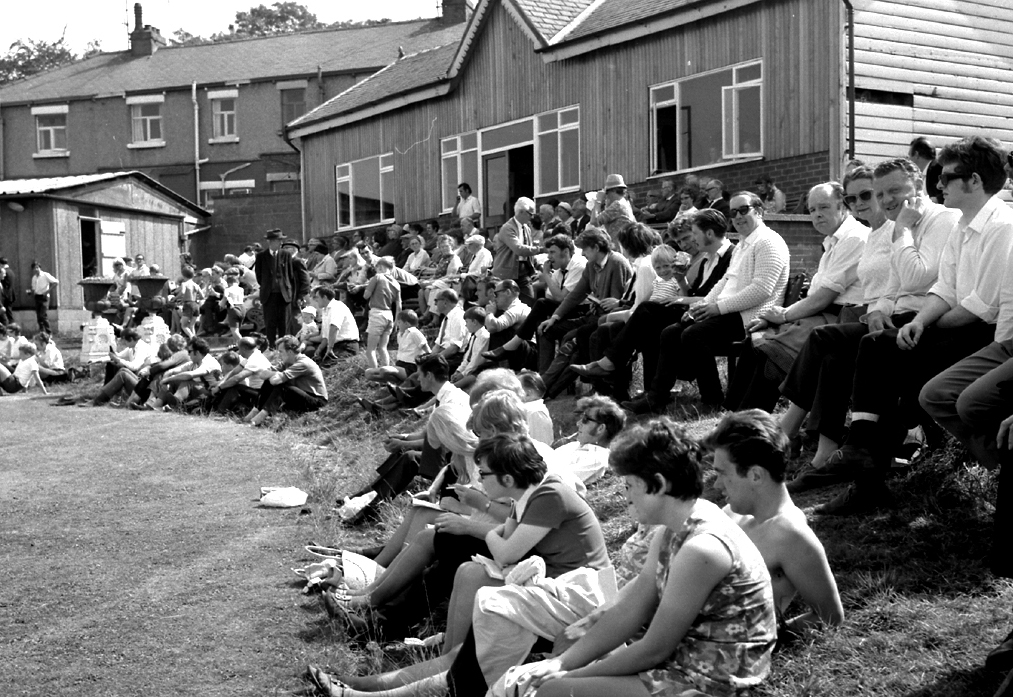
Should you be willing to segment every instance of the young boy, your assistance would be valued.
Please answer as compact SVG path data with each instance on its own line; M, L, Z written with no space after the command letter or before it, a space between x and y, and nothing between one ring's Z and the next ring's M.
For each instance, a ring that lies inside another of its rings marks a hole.
M47 332L41 331L34 336L34 342L37 350L36 359L39 365L39 372L44 382L48 383L61 382L69 379L62 354Z
M396 327L398 332L396 362L394 366L385 366L367 369L364 376L370 380L382 382L401 382L417 370L416 362L419 356L429 352L429 344L426 338L418 328L419 319L416 312L412 310L403 310L397 314Z
M4 365L9 371L13 371L20 359L20 355L19 351L22 346L33 346L32 342L22 335L20 326L16 323L11 323L7 325L7 335L9 340L6 353L0 355L0 364Z
M196 333L194 328L196 320L199 316L202 293L200 286L194 280L194 268L185 265L181 270L183 281L177 290L176 299L180 301L181 330L188 338L193 339Z
M320 344L322 340L320 329L316 322L317 314L317 309L312 305L308 305L300 310L300 329L296 336L300 343L300 351L307 353L311 353L313 348Z
M5 366L0 365L0 388L9 393L15 393L29 389L34 385L39 386L44 395L48 393L40 375L38 362L35 357L36 351L34 344L30 343L19 346L19 363L12 374Z
M390 274L394 267L394 260L389 257L381 257L374 262L376 274L367 285L363 295L369 305L369 316L367 328L367 344L366 359L369 368L376 368L380 365L387 366L390 362L387 346L393 329L393 319L400 307L400 287Z
M226 286L224 295L220 303L220 307L226 310L226 322L231 334L237 343L242 339L240 329L246 313L244 302L245 298L244 290L239 284L239 274L230 269L225 275Z
M473 383L483 364L491 365L480 356L488 348L489 338L488 329L484 326L487 313L484 307L474 306L465 311L464 316L465 325L470 334L465 350L461 365L451 378L451 382L460 389L467 391Z
M552 419L544 403L545 383L538 373L529 370L525 370L517 374L524 392L523 406L528 418L529 435L535 440L551 445L554 439L554 429Z

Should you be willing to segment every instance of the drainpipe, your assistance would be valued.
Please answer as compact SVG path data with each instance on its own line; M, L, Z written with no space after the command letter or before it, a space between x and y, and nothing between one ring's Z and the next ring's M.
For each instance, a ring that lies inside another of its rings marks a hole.
M854 43L854 10L851 0L842 0L847 12L848 40L848 89L847 93L848 105L848 158L852 160L855 156L855 70Z
M195 201L201 206L200 173L200 167L201 163L199 151L200 140L199 139L199 106L197 96L197 84L195 80L192 83L191 90L193 114L194 148L195 191L196 195Z
M0 109L0 181L4 180L4 123L2 115L2 109Z
M248 162L228 170L224 173L220 175L221 183L221 193L223 197L226 195L226 178L231 174L235 172L243 169L252 165L252 162Z

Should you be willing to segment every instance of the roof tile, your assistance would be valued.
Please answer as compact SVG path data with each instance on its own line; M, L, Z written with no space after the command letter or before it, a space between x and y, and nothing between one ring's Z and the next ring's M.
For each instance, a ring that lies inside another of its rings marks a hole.
M584 37L597 33L610 30L620 26L644 20L690 5L706 2L708 0L605 0L569 34L562 40L567 41Z
M592 4L593 0L514 0L537 28L547 41L556 35L583 11Z

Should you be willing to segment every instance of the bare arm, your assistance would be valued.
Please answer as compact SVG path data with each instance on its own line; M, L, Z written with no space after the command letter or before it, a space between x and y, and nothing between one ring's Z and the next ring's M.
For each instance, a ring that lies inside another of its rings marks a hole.
M791 585L795 587L803 601L808 605L809 611L788 621L788 626L795 630L822 624L837 625L843 621L844 613L835 580L822 545L811 529L793 531L791 539L787 540L783 557L782 568Z

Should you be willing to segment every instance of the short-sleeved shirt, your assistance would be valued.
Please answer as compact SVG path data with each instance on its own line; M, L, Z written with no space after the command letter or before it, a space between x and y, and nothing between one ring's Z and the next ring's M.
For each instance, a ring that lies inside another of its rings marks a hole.
M371 289L368 304L371 310L376 309L389 312L392 310L400 296L400 289L396 281L384 274L378 274L371 279L370 283Z
M51 370L64 370L65 366L62 354L54 342L50 341L37 356L39 364Z
M333 298L323 309L321 325L321 335L326 339L329 335L329 329L331 325L337 327L335 341L358 341L360 337L358 327L350 310L344 302Z
M33 373L37 373L39 369L39 363L34 355L19 362L13 373L14 378L21 384L23 388L27 388Z
M429 348L428 341L421 331L416 327L409 327L405 331L398 334L397 341L398 348L397 353L396 360L407 363L416 363L418 356L422 353L428 352Z
M262 371L271 370L272 366L270 362L259 349L255 349L248 358L242 361L243 368L255 372L243 381L245 384L254 389L259 389L263 386L264 379L261 375Z
M533 490L528 498L519 522L521 524L551 529L531 550L531 554L542 557L546 565L546 575L553 578L577 568L588 567L599 569L607 567L610 563L600 525L591 508L575 491L564 484L556 476L549 476Z

